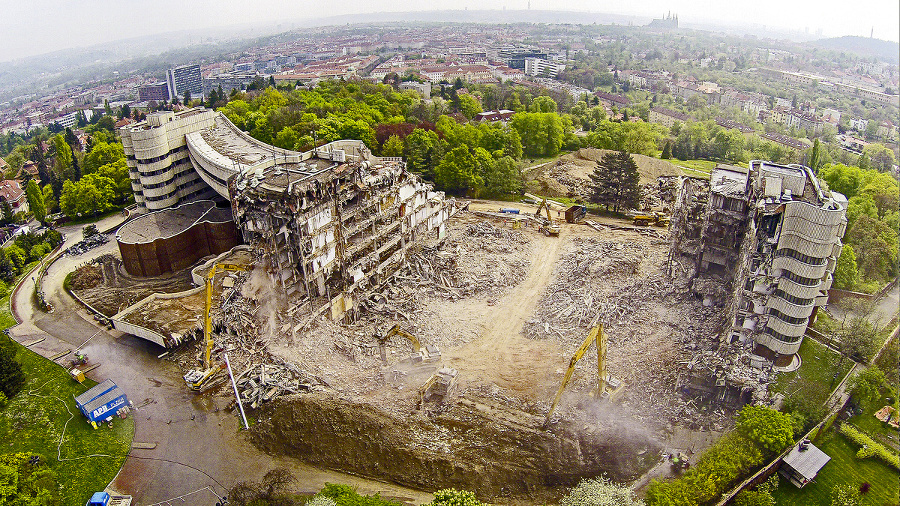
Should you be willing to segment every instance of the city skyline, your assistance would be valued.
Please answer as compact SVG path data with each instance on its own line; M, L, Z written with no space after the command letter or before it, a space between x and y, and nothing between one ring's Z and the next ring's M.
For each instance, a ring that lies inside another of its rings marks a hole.
M238 30L269 25L268 33L286 31L299 25L329 24L328 18L333 16L452 10L548 10L631 16L649 19L672 13L678 14L682 25L732 26L750 32L755 28L794 32L799 35L807 34L811 37L868 36L895 42L900 40L900 6L889 0L866 0L849 4L845 2L817 2L813 11L811 2L763 0L758 2L728 3L653 0L626 7L609 3L589 3L582 0L491 0L484 2L438 0L421 9L421 4L405 1L388 3L352 1L343 3L340 11L319 12L306 3L281 0L265 0L255 3L251 13L243 3L199 1L188 12L170 0L161 0L152 11L141 9L133 2L100 1L80 6L78 1L40 0L35 4L25 4L4 0L0 22L0 61L9 61L56 51L108 43L129 38L158 35L165 38L167 32L190 30ZM33 14L39 12L43 16L34 23L23 23L22 19L34 19Z

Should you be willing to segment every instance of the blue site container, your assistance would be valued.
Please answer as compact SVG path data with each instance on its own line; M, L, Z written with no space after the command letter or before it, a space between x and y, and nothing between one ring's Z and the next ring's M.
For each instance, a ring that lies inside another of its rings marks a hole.
M92 496L87 503L86 506L107 506L109 502L110 498L109 494L102 492L95 492Z
M516 208L500 208L500 213L516 214L520 214L520 209Z
M106 380L76 398L76 405L79 409L89 421L94 423L105 420L117 414L119 410L128 405L127 396L117 386L112 380Z
M118 411L127 405L127 397L119 388L114 389L81 407L82 412L91 422L99 422L116 415Z
M75 398L75 401L79 408L84 405L117 387L117 386L111 379L107 379L83 393Z

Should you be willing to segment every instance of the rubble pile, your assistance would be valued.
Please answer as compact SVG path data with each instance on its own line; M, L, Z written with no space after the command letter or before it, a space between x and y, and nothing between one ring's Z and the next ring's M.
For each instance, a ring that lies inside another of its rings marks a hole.
M320 386L315 377L311 376L292 364L284 362L280 364L258 364L247 369L236 379L236 384L240 393L241 401L247 406L254 409L280 395L308 392Z
M71 246L66 250L66 254L73 256L80 255L90 250L107 243L109 239L107 235L98 233L87 237L75 244Z
M425 247L409 256L406 268L395 276L396 280L409 288L454 300L486 292L495 293L503 288L514 285L524 279L530 265L526 255L514 255L525 250L530 242L527 236L519 231L502 228L484 221L467 224L463 235L455 234L436 247Z
M637 310L648 301L641 300L644 293L636 286L628 286L616 297L608 296L611 278L619 279L635 275L640 270L641 264L648 254L647 248L642 244L634 242L600 241L592 238L586 239L576 238L573 243L574 251L560 259L556 267L557 273L555 281L547 290L534 318L526 323L524 329L525 336L532 339L545 339L556 335L564 342L573 343L582 341L593 321L600 321L609 326L628 312ZM657 286L650 290L659 290Z
M591 197L591 183L590 179L582 178L571 174L583 169L578 165L560 160L550 169L550 176L564 186L567 190L567 197L579 199L586 201Z
M92 263L80 267L74 271L69 282L69 288L73 290L81 290L95 287L103 281L103 273L101 269L98 265Z

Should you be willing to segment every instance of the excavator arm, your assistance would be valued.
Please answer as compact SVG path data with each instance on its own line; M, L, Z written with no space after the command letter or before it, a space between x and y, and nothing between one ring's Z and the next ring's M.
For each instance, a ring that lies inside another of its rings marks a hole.
M585 354L593 341L597 341L598 353L598 372L606 369L601 358L601 347L602 323L593 328L586 339L573 356L570 361L569 365L562 382L558 390L545 420L545 426L548 422L554 412L564 390L573 375L576 364ZM605 346L602 346L602 355L605 359ZM601 387L603 387L603 380L601 376Z
M205 281L206 297L203 316L204 322L204 344L203 367L203 371L193 370L190 371L183 377L191 389L199 391L210 377L214 374L216 370L211 363L211 355L214 343L212 338L211 319L210 315L212 302L213 285L213 281L218 271L246 271L250 269L250 266L238 264L219 263L213 265L208 272Z

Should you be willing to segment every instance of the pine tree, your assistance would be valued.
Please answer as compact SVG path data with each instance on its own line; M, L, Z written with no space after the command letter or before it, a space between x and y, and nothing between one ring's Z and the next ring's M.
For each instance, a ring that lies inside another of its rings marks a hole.
M661 156L662 159L671 159L672 157L672 142L667 140L662 153Z
M608 153L604 155L591 175L593 193L591 197L592 202L604 205L608 210L611 205L614 212L635 208L639 206L641 198L640 177L636 163L628 152L622 151L617 153Z
M191 95L190 90L186 90L184 96L184 102L185 106L190 107L191 99Z

